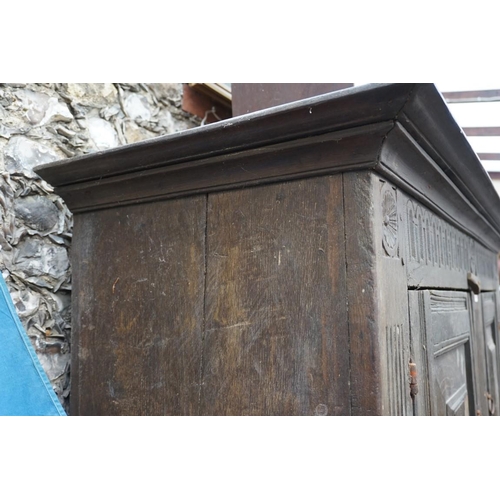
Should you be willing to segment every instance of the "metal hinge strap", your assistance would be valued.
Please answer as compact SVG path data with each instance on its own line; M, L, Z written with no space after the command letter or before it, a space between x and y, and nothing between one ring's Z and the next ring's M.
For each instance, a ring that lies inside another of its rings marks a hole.
M418 393L417 372L417 368L416 363L415 363L410 359L409 365L410 381L410 394L412 398L416 398L415 397Z

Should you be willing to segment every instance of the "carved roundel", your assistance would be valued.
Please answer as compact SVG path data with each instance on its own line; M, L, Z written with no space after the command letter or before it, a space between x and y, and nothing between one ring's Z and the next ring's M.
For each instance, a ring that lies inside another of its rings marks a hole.
M383 243L383 247L387 254L392 257L396 256L398 243L398 230L397 211L396 192L391 186L384 182L381 192L382 203Z

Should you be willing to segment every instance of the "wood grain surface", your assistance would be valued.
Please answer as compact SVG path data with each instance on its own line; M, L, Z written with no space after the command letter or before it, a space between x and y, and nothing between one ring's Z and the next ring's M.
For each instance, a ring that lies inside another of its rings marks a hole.
M485 332L483 316L483 294L475 295L471 293L470 298L472 314L473 328L475 335L473 335L471 341L473 353L473 369L475 393L475 409L476 415L484 416L488 416L488 400L487 396L488 390L488 377L487 370L485 338Z
M277 147L267 146L244 152L225 154L210 158L185 162L178 165L154 168L139 172L60 187L58 193L68 202L68 206L74 213L134 203L141 203L170 198L257 185L319 175L350 169L373 167L385 136L392 126L391 121L290 141Z
M317 96L297 102L247 115L137 143L39 166L36 172L55 187L147 170L162 166L177 165L185 162L263 147L267 145L284 143L293 140L361 126L393 120L403 106L415 84L375 84L358 88L346 89L333 94Z
M410 391L409 371L410 355L410 330L408 314L408 305L406 261L407 233L404 214L406 207L406 199L401 191L391 183L375 174L371 178L372 201L374 206L373 221L373 247L376 257L376 267L375 272L376 284L375 288L378 326L378 337L380 360L382 407L381 411L382 415L399 415L404 416L413 414L413 407Z
M500 199L437 90L431 84L372 86L314 98L144 143L38 168L76 212L72 261L74 272L73 313L72 415L343 415L474 414L500 406L498 330L498 269L495 263L500 242ZM471 303L468 278L472 272L481 285L481 298ZM420 395L410 394L409 358L416 367Z
M192 415L198 412L199 386L203 318L204 252L206 196L202 196L153 204L128 207L120 210L104 210L76 218L74 252L73 330L76 334L73 350L73 388L71 414L78 415Z
M351 411L353 415L380 415L382 410L379 332L379 310L377 302L376 265L376 252L374 236L374 217L373 188L374 176L369 172L351 173L343 174L345 209L345 236L347 271L347 291L350 345L349 344L350 359Z
M347 325L342 181L342 176L326 176L312 179L209 195L207 245L206 325L203 353L203 382L201 396L201 414L209 415L349 415L349 353Z

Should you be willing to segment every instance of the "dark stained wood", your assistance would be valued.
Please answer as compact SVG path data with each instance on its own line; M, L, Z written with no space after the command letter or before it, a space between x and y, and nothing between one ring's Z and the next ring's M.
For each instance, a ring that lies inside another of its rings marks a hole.
M416 365L418 388L418 392L414 399L414 416L427 416L431 414L430 403L430 387L428 363L427 342L427 333L430 329L430 318L426 317L424 294L418 291L410 290L408 293L408 298L410 326L410 339L411 359Z
M487 416L489 411L487 394L490 387L498 387L497 382L488 386L487 360L485 340L490 332L485 329L483 321L483 300L490 300L492 293L476 294L436 291L409 291L412 343L412 355L419 368L419 393L415 399L416 405L416 415L431 415L431 395L432 397L432 415L454 414L446 400L457 403L456 398L452 397L459 387L466 385L461 394L465 399L465 392L469 393L461 411L467 408L470 415ZM497 358L497 351L489 358L494 361L492 366L494 371ZM493 320L493 306L484 316L490 315L490 327ZM473 333L469 334L470 326Z
M484 340L487 377L487 397L489 410L490 414L498 416L500 412L499 359L499 332L497 327L496 294L491 292L482 294L483 321L484 327Z
M376 263L375 274L378 333L381 373L382 415L399 415L404 416L414 414L408 378L410 358L410 341L407 294L407 275L404 256L407 245L406 237L407 233L404 215L406 200L404 194L393 184L377 175L372 175L371 186L374 209L372 214L373 222L373 238Z
M351 405L351 415L379 415L382 411L380 359L380 348L378 336L379 329L377 308L376 255L374 232L374 219L373 188L374 176L367 172L354 173L343 173L344 193L345 236L347 271L347 290L349 333Z
M464 127L463 129L464 133L468 136L500 136L500 127Z
M307 98L312 97L347 88L353 87L353 83L233 83L232 88L233 115L237 116L256 111Z
M475 395L476 406L475 411L477 416L488 416L488 401L487 397L488 387L486 361L486 353L483 315L482 294L475 295L471 293L471 303L473 326L475 334L472 339L474 373Z
M439 291L426 290L418 292L423 298L423 309L419 314L424 314L425 318L425 344L421 347L425 352L427 363L429 390L430 414L437 416L457 416L476 415L472 364L471 335L472 330L470 304L468 294L463 292Z
M453 201L453 214L448 214L469 231L480 231L474 236L486 240L492 250L500 246L500 200L479 160L451 115L442 97L432 84L394 84L355 87L289 104L211 125L138 144L40 167L36 171L54 185L75 212L125 203L135 203L145 199L143 192L134 197L134 186L154 190L148 200L214 191L221 185L227 189L283 180L292 176L313 175L315 162L306 156L289 168L287 161L280 165L275 163L275 170L268 173L268 163L261 172L257 165L248 176L248 162L262 163L260 154L275 156L282 150L292 154L292 141L297 140L301 147L310 142L312 150L322 136L343 128L345 133L357 125L378 124L381 128L387 119L396 121L395 130L404 131L398 137L414 145L412 153L404 144L405 153L410 152L407 164L417 160L424 168L399 169L397 164L380 163L379 172L417 197L426 197L435 208L448 200ZM354 150L372 158L363 167L369 167L378 158L378 150L369 153L361 146ZM390 134L384 143L383 152L394 143L395 134ZM232 159L238 162L247 157L243 170L231 163ZM324 150L318 153L325 162L332 161ZM342 166L336 164L330 168L342 170ZM412 179L402 179L407 173L411 173ZM225 175L228 161L230 175ZM471 168L478 175L470 176ZM433 182L425 182L430 175Z
M400 213L405 229L406 244L404 248L404 257L407 276L407 284L409 288L439 287L443 288L469 290L468 274L472 273L478 277L482 290L494 290L497 285L497 260L496 253L489 250L452 224L412 198L403 195L404 205Z
M493 214L488 214L487 219L483 214L471 200L464 197L463 193L458 190L455 184L449 182L449 171L444 171L426 154L404 126L398 123L389 133L383 145L377 170L385 177L391 180L394 184L403 189L454 226L458 226L465 233L478 240L486 242L491 249L497 249L500 242L500 234L493 220ZM500 202L496 192L488 179L489 187L487 191L492 198L491 203ZM482 166L480 172L486 175ZM475 153L473 158L477 161Z
M209 195L207 255L206 327L203 354L202 415L349 415L349 367L343 217L342 176L333 176Z
M92 209L175 197L280 181L345 170L375 166L378 152L386 135L392 124L384 122L380 124L366 126L304 139L287 142L279 147L269 146L246 152L234 153L213 158L184 163L175 167L165 167L143 172L139 175L133 174L61 187L59 192L68 202L69 208L76 213Z
M38 168L76 213L73 253L74 279L73 414L271 415L455 415L491 411L499 398L498 278L497 253L500 248L500 200L482 166L435 86L396 84L343 90L136 145ZM480 293L477 304L468 286Z
M73 351L72 370L73 378L72 415L196 415L198 411L203 315L205 220L206 196L97 212L75 219L74 261L73 317Z
M243 116L139 143L74 158L70 162L66 160L37 167L37 173L54 186L61 186L133 172L139 172L169 165L176 165L197 159L214 157L240 151L247 151L267 145L284 143L288 141L385 121L394 119L405 103L414 85L410 84L383 84L347 89L289 104L255 113L251 117Z
M481 102L485 102L500 101L500 89L491 89L489 90L478 90L466 91L444 92L443 95L448 103L460 103Z
M451 181L454 186L497 231L500 226L500 211L496 208L500 202L499 196L491 183L489 178L468 141L464 139L463 133L459 125L455 121L442 97L432 84L421 84L416 86L410 98L398 118L399 122ZM473 169L475 175L470 175Z

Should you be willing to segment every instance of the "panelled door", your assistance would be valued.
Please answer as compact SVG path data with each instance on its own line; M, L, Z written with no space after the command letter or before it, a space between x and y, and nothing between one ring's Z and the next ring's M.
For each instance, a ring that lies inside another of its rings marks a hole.
M409 291L410 318L411 328L411 356L417 367L419 384L419 391L414 398L414 415L469 415L475 413L472 364L472 349L471 345L472 319L470 298L468 292L430 290Z

